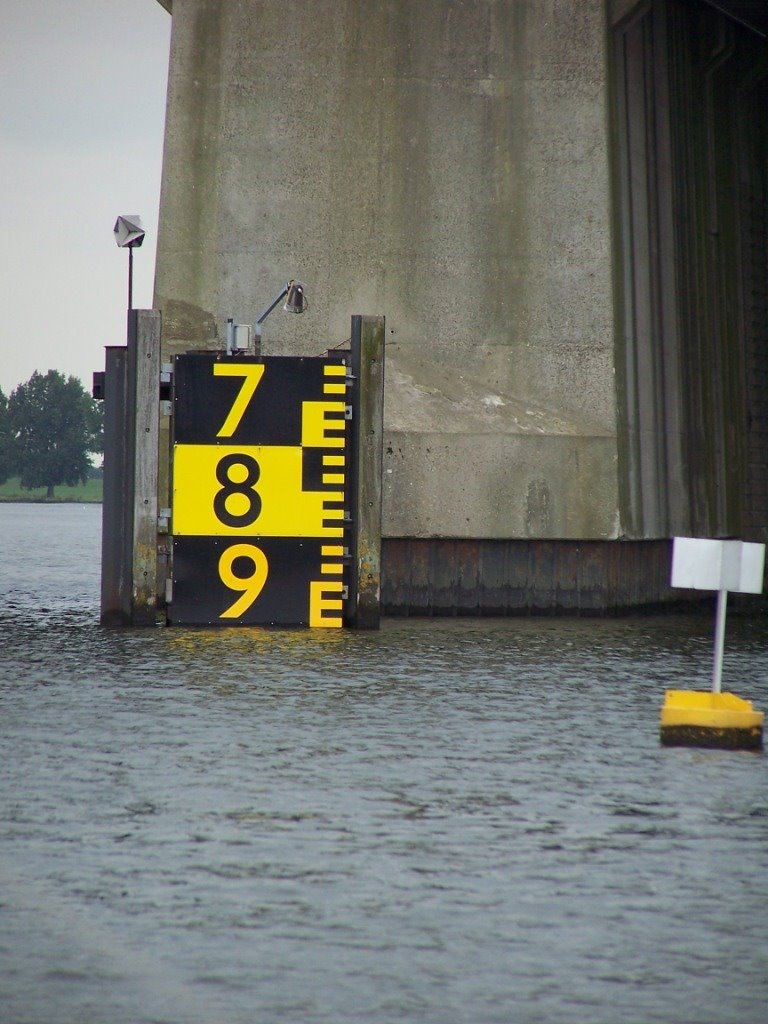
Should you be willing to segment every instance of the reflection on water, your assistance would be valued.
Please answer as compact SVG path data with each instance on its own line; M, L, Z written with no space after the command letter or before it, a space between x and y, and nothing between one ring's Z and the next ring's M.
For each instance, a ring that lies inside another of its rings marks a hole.
M386 621L381 632L222 630L105 631L98 627L98 508L0 505L0 612L3 784L0 1020L22 1024L123 1021L209 1024L383 1022L666 1022L670 1024L764 1024L768 1002L768 773L763 755L660 748L657 717L665 687L708 688L712 624L709 618L658 618L615 622L534 620ZM768 708L768 630L762 618L731 618L724 666L728 686Z

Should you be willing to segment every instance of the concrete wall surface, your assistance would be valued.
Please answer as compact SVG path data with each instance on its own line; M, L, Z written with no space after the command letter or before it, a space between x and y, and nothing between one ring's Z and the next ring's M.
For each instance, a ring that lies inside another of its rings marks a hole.
M606 30L603 0L172 0L173 24L155 304L163 312L164 358L177 351L222 345L226 317L249 323L289 277L304 281L311 308L301 318L274 312L264 326L264 354L317 354L348 339L351 314L384 314L387 320L383 534L390 537L520 538L611 538L619 535L606 82Z

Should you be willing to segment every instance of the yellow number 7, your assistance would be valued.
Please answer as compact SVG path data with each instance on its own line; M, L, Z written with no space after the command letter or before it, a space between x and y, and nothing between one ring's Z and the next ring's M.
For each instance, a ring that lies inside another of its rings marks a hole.
M230 437L235 433L263 375L265 367L262 363L243 364L217 363L213 365L214 376L243 377L243 383L222 426L217 433L217 437Z

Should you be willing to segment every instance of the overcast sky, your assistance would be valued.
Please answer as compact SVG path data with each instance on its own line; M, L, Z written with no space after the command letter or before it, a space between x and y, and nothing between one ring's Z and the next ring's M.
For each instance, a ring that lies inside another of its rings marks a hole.
M117 214L141 214L148 236L134 257L134 306L150 308L152 297L171 17L156 0L0 0L0 201L2 205L0 249L0 388L7 394L36 370L56 369L80 378L90 392L92 371L104 368L104 345L125 343L128 254L116 247L112 231Z

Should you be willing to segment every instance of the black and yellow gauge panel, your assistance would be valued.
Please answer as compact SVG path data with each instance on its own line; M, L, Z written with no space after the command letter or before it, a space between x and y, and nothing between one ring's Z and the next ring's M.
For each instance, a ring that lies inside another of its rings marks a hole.
M343 624L347 540L348 420L348 372L342 358L269 357L261 359L215 353L192 353L174 358L172 497L173 566L168 620L172 624L268 625L338 627Z

